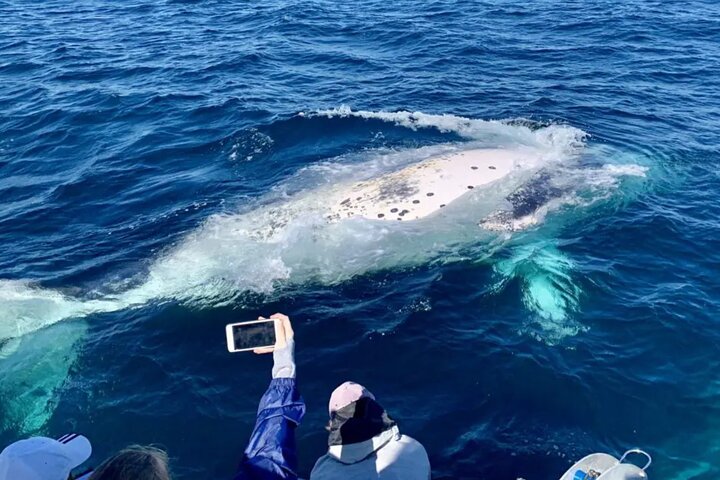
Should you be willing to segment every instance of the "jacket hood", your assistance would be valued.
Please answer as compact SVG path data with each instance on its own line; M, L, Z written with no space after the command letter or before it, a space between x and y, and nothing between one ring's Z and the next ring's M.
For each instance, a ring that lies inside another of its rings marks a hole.
M330 445L328 452L328 456L341 463L346 464L351 464L358 463L364 460L380 450L389 443L394 440L398 440L401 436L397 426L392 426L391 428L366 441L351 444L341 445Z
M390 418L385 410L374 398L364 397L332 412L330 420L328 446L356 444L370 440L395 426L396 422Z

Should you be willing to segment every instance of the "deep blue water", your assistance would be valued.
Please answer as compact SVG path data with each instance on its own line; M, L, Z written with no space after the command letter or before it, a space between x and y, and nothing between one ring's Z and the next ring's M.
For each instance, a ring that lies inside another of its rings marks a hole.
M224 324L282 311L294 317L299 377L309 412L299 434L302 475L325 450L326 401L333 387L348 378L368 385L406 432L426 445L436 477L557 479L572 460L594 451L618 452L639 445L655 456L650 479L708 479L720 476L720 240L720 141L720 8L712 1L432 2L263 2L259 4L208 2L0 1L0 430L0 445L34 432L58 436L72 429L86 434L94 443L93 463L128 443L158 443L169 449L176 478L228 478L252 429L256 405L270 377L269 358L225 352ZM565 186L561 199L527 231L492 236L476 224L508 192L476 193L459 213L414 227L359 220L329 227L309 214L300 198L322 203L324 187L370 177L442 151L480 146L510 148L530 145L543 151L555 181ZM274 232L270 239L246 236L253 228ZM282 207L295 212L286 223Z

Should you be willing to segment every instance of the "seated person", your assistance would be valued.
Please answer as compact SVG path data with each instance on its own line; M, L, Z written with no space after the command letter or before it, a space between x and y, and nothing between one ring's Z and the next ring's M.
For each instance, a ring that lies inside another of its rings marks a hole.
M376 479L409 480L428 480L430 476L430 464L425 450L419 442L400 433L396 423L375 399L374 395L357 383L347 382L337 388L330 397L329 452L318 460L310 476L310 480L372 480ZM297 480L297 457L295 443L295 431L305 413L305 405L297 390L295 379L294 348L294 334L288 317L278 314L271 316L281 322L275 349L256 350L256 354L273 351L274 360L273 377L270 386L261 400L256 425L236 476L234 480Z
M428 456L423 446L412 438L401 434L396 423L376 400L373 394L360 385L352 382L345 382L332 393L329 404L330 421L327 428L329 432L328 453L319 459L312 471L310 480L328 480L332 479L355 480L381 479L404 480L428 480L431 474Z

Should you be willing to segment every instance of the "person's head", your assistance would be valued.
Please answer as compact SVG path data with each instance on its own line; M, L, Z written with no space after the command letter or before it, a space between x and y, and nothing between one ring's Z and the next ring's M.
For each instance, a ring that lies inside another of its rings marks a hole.
M347 445L366 441L394 427L396 423L387 413L381 405L375 400L375 396L361 385L353 382L345 382L332 393L329 404L329 412L330 418L327 428L329 432L328 442L330 446L337 445Z
M84 463L90 457L92 449L90 442L86 437L76 434L67 434L56 440L44 437L35 437L18 441L5 448L0 454L0 479L25 480L67 480L72 470Z
M92 474L89 480L170 480L167 454L162 450L154 447L142 446L130 446L120 451L103 462Z

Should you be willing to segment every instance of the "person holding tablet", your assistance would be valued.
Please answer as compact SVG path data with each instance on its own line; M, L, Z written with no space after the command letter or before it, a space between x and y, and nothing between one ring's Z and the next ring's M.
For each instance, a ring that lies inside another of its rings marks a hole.
M345 382L332 393L329 403L328 452L317 461L310 476L310 480L330 480L334 479L355 480L429 480L431 473L429 459L423 446L416 440L406 435L401 434L396 421L391 418L372 393L363 386L353 382Z

